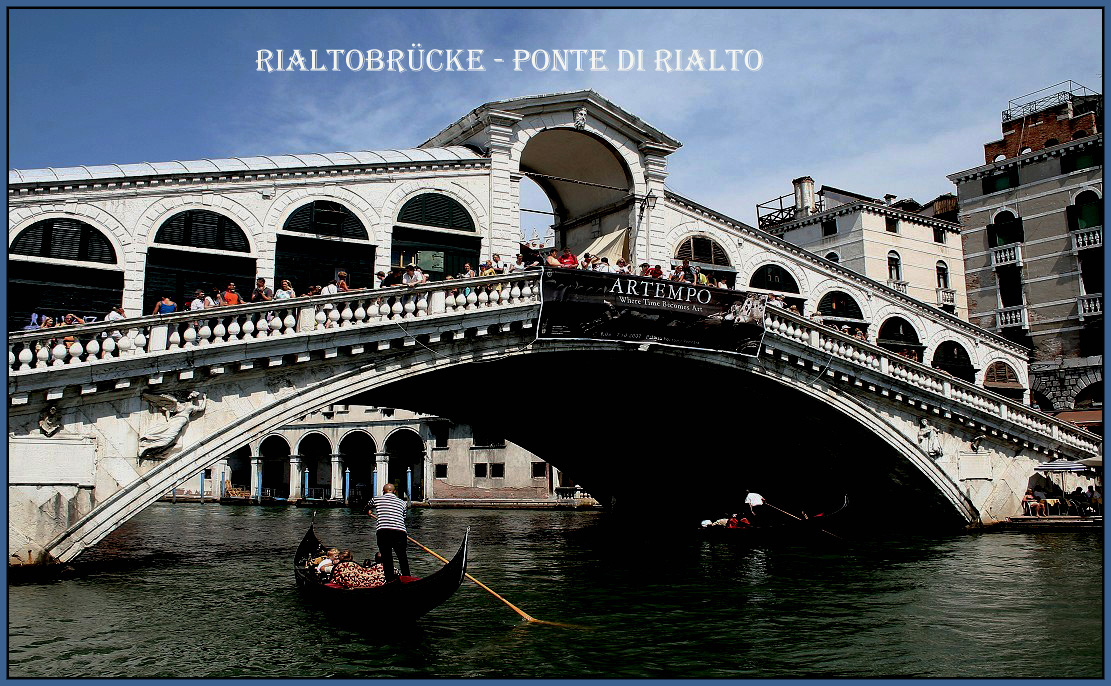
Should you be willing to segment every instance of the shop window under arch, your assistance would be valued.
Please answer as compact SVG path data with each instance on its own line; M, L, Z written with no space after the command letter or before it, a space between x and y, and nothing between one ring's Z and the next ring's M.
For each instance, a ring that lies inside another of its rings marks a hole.
M116 264L116 257L114 249L106 237L94 227L86 223L75 219L62 217L40 220L20 232L10 247L10 254L106 264Z
M423 193L407 201L402 207L398 215L397 221L401 223L412 224L452 230L469 231L475 231L475 224L468 211L459 202L448 196L438 193Z
M177 214L161 224L155 236L155 243L209 249L216 249L237 252L250 252L250 247L245 233L235 222L222 214L205 210L188 210Z
M357 240L369 240L366 229L358 217L343 205L334 201L316 200L304 205L292 213L282 227L286 231Z

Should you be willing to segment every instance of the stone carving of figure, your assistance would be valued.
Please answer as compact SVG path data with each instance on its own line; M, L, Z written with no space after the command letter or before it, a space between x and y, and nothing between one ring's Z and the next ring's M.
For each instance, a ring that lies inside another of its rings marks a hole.
M204 411L206 404L206 395L192 390L184 401L170 394L143 394L143 398L158 408L165 417L165 421L158 423L139 436L139 459L153 457L171 448L177 441L193 416Z
M921 448L932 458L939 458L942 454L942 449L937 430L929 424L926 418L920 419L920 428L918 434L918 441Z
M52 436L60 430L62 426L59 410L56 405L51 405L44 410L40 418L39 424L42 434L48 437Z
M574 111L574 127L579 130L585 129L586 125L587 111L585 107L580 107Z

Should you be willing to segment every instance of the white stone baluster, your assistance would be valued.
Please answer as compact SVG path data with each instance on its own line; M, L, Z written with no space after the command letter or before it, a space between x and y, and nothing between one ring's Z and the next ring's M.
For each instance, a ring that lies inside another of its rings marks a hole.
M96 359L102 347L95 336L85 346L85 350L87 354L85 360L90 362Z
M350 301L346 301L340 314L342 321L340 324L341 327L347 327L351 326L351 321L354 316Z
M400 317L404 311L404 307L401 302L401 298L397 296L393 296L393 305L390 307L391 319L395 319Z
M353 314L354 324L363 324L366 320L367 316L367 312L364 306L364 300L360 299L357 302L357 306Z
M188 348L195 347L198 336L196 329L193 322L190 322L186 328L182 337L184 342L183 347Z
M297 325L297 319L294 315L293 310L288 310L282 322L284 327L283 332L284 335L290 335L295 333Z
M201 325L198 331L198 344L201 346L206 346L212 343L213 332L210 323L211 320L206 319L200 321Z
M68 351L66 347L62 342L58 342L53 348L51 352L53 358L50 366L58 366L63 364Z
M118 345L115 339L111 336L105 339L102 346L101 359L108 359L115 356L114 354L118 349Z
M247 314L244 318L244 321L242 327L243 340L247 340L253 338L256 329L252 315Z
M147 352L146 347L148 342L148 338L144 333L142 329L137 329L133 341L133 354L137 355Z
M427 292L421 292L418 296L415 304L417 317L422 317L427 316L429 307Z
M20 352L19 350L18 357L19 364L18 369L21 370L29 369L34 358L34 354L31 348L31 344L27 343Z
M178 331L176 325L169 325L170 331L167 340L167 350L171 349L180 348L182 345L182 339L181 335Z

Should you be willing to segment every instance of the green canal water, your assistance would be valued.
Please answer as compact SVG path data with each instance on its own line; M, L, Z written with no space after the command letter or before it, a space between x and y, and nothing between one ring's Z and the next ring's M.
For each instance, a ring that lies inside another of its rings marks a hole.
M335 627L319 608L306 605L294 586L290 559L313 514L303 509L157 503L80 557L74 575L54 582L8 585L9 677L483 677L487 678L682 677L1103 677L1103 550L1101 533L996 533L794 545L789 541L752 549L656 532L647 520L636 531L600 512L424 510L412 514L411 535L442 554L451 555L467 526L472 532L471 574L537 618L586 626L577 630L522 623L512 611L467 581L452 599L410 628L393 627L388 617L352 618ZM317 530L326 542L351 547L359 560L374 553L371 522L345 510L318 511ZM410 546L414 574L428 574L440 563Z

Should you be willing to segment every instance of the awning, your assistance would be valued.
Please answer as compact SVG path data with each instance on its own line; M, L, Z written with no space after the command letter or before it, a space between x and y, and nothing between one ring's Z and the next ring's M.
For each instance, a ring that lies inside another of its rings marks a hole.
M1102 457L1095 457L1083 459L1078 461L1079 463L1088 467L1103 468L1103 462Z
M1062 460L1057 460L1052 462L1039 464L1034 467L1035 471L1048 472L1074 472L1085 471L1090 468L1082 463Z
M1096 410L1079 410L1063 411L1055 414L1055 418L1081 426L1091 426L1103 424L1102 409Z
M1024 386L1021 383L1004 381L1005 382L989 381L984 381L984 388L993 389L1018 390L1025 390Z
M611 267L615 266L617 259L627 259L628 253L628 237L629 233L628 228L600 236L584 248L574 253L580 256L587 253L593 256L606 257Z

